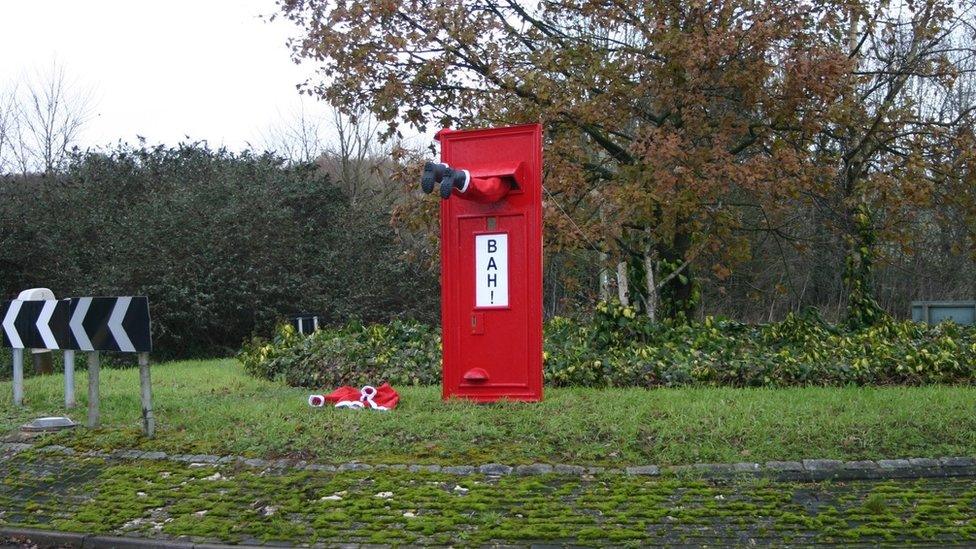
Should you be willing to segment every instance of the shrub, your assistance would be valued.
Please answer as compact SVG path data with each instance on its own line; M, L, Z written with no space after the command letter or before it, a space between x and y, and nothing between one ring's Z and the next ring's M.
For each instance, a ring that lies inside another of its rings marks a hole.
M256 339L247 344L239 356L246 370L253 375L269 379L282 379L290 385L321 388L349 384L358 386L382 380L401 385L434 384L440 381L440 337L430 326L414 321L394 320L387 324L364 325L353 321L341 327L320 330L309 336L301 336L289 325L279 326L273 341L269 343Z
M544 374L547 386L629 386L652 387L698 384L737 386L757 386L970 383L976 380L976 329L948 323L932 326L905 321L886 320L872 327L854 331L838 328L823 321L815 310L789 315L784 321L765 325L748 325L721 318L708 317L697 323L651 323L630 309L615 303L600 303L590 319L552 318L545 325ZM352 324L321 330L308 337L297 336L290 328L280 328L272 343L256 340L246 345L239 357L252 374L301 386L317 388L388 381L395 384L435 384L440 382L440 340L437 330L420 323L399 321L383 325Z
M125 145L107 153L92 152L76 155L64 173L44 177L0 178L0 279L4 296L12 296L27 287L50 287L58 297L97 295L148 295L153 323L154 357L231 355L249 333L268 333L285 314L307 311L323 313L330 322L342 322L354 313L376 322L436 309L436 281L403 260L386 212L368 216L314 165L291 165L271 154L236 153L190 144L176 147L129 148Z

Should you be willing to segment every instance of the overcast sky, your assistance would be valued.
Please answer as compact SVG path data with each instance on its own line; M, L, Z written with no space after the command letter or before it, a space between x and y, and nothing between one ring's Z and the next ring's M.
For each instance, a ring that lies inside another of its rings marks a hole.
M94 113L82 136L83 146L107 145L121 140L134 143L138 134L152 143L174 144L180 141L207 139L210 145L240 149L249 142L258 147L267 128L298 110L300 98L295 86L313 72L311 67L294 65L284 42L298 31L281 18L270 24L258 16L275 12L274 0L0 0L0 88L39 71L46 72L56 59L77 87L92 89ZM323 109L313 99L305 98L306 110Z

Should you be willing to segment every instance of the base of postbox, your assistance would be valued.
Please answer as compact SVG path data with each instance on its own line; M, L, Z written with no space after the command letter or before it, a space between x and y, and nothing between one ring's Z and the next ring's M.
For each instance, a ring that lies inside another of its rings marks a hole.
M446 401L451 401L453 400L471 402L479 404L486 404L510 402L541 402L542 398L542 394L508 395L504 396L490 395L482 395L467 393L459 393L455 391L449 395L445 394L441 397Z

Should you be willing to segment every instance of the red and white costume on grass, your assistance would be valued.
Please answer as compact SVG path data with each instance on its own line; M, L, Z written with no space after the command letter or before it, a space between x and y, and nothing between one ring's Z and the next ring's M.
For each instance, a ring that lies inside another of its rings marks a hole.
M335 407L340 408L370 409L383 411L387 411L396 407L400 396L387 382L377 388L367 385L359 389L349 386L343 386L326 395L313 394L308 397L309 406L321 407L327 403L333 403Z

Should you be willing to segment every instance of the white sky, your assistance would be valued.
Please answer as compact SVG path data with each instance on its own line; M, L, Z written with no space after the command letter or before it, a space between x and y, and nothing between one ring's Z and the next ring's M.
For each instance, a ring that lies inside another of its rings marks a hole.
M135 144L137 135L143 136L152 144L206 139L212 147L224 145L237 151L249 142L260 149L263 132L298 110L300 98L295 86L313 73L313 67L294 65L284 41L298 30L282 18L270 23L258 17L276 12L274 0L0 0L0 90L38 71L48 71L55 60L64 67L70 82L93 91L93 115L81 137L81 146L102 146L122 140ZM324 108L306 96L305 111L319 112Z

